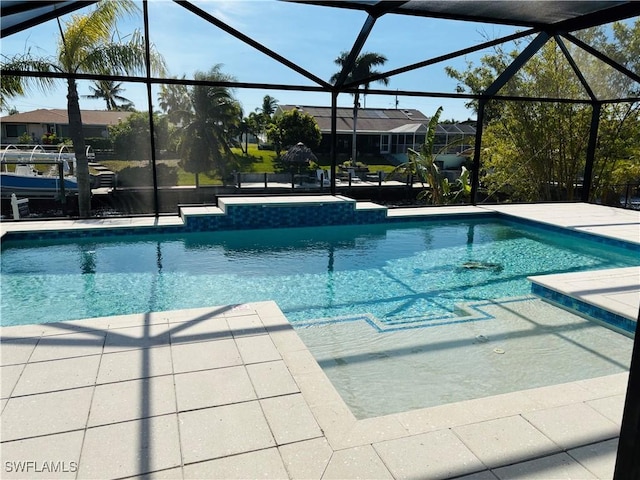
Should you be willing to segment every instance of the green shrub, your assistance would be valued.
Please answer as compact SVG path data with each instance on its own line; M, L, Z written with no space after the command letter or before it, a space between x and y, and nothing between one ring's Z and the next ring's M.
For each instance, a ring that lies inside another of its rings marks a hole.
M85 145L90 145L94 151L99 150L113 150L113 142L111 138L95 137L89 137L85 139Z
M31 136L26 132L25 132L20 136L18 137L17 142L19 144L29 144L33 143L33 140Z
M128 187L151 186L153 183L152 171L150 165L136 167L126 167L117 173L118 182L117 180L118 187ZM165 165L166 164L158 164L156 167L157 180L159 186L173 186L178 185L178 168Z
M42 135L41 140L42 144L49 145L54 145L58 143L56 134L51 132L49 132Z

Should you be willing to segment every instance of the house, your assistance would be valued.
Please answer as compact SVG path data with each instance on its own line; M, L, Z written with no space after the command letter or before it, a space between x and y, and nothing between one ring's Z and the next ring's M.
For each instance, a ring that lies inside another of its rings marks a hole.
M418 110L411 109L360 108L358 112L357 125L357 142L358 158L376 155L390 155L404 158L408 148L419 149L424 142L428 124L430 119ZM455 144L445 153L456 154L470 147L475 136L475 126L471 123L465 122L456 124L439 124L436 131L435 152L439 152L447 145ZM295 109L314 117L323 135L321 145L316 149L317 153L328 154L331 148L331 107L279 105L278 113ZM337 107L337 154L350 157L353 131L353 107Z
M39 143L45 133L55 133L57 138L69 138L68 114L66 109L39 109L32 111L0 117L1 127L0 143L5 144L17 143L20 136L26 133L32 138L33 143ZM108 125L115 125L127 118L133 112L82 110L81 114L85 138L96 137L108 137Z

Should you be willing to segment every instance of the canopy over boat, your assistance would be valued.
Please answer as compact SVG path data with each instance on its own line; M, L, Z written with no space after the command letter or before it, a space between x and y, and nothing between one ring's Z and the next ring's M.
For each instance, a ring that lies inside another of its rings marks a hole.
M3 166L3 170L0 174L0 193L2 197L10 197L12 193L20 197L57 197L72 194L77 194L78 188L76 177L66 175L71 171L70 165L75 165L75 154L69 151L69 147L65 145L57 146L53 149L47 149L40 145L9 145L1 149L0 162ZM54 172L42 173L35 169L33 165L42 165L59 166ZM9 165L14 165L13 171L9 171ZM94 158L93 154L88 154L89 158Z

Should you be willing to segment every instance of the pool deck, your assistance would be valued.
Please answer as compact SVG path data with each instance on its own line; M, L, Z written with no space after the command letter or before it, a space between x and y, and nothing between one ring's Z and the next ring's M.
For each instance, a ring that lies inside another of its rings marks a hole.
M612 478L628 374L624 373L361 420L354 417L274 301L26 326L1 328L1 478L126 478L149 474L146 478L268 478L316 479L379 478L463 478L467 480L518 478ZM427 215L492 211L640 243L640 212L581 204L424 208ZM560 279L557 286L608 302L626 303L630 312L640 304L640 270L630 270L625 285L603 286L603 274L580 279L580 287ZM100 224L143 224L181 221L170 217L161 219L101 219ZM1 229L38 228L38 222L4 223ZM89 221L55 221L66 229ZM389 215L403 215L402 209L395 209Z

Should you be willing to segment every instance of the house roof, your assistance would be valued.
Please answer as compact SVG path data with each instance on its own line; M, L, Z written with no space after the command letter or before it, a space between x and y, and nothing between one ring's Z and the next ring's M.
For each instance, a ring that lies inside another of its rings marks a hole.
M437 133L460 134L467 134L467 135L476 133L476 128L472 125L468 123L443 123L437 125Z
M31 111L1 117L0 121L4 123L25 123L38 124L42 123L67 125L69 123L68 118L68 114L66 109L39 109ZM81 113L83 125L114 125L126 119L133 112L115 111L82 110Z
M429 118L417 109L360 108L358 112L357 127L358 132L365 133L365 132L374 133L390 132L396 129L401 129L412 132L421 125L429 122ZM279 105L279 111L286 111L297 109L314 117L322 132L331 132L331 107L288 105ZM353 132L353 107L337 107L337 132Z
M357 127L358 133L394 133L398 134L407 133L411 134L426 131L426 126L431 119L418 110L414 109L392 109L376 108L366 109L361 107L358 111ZM301 112L309 114L314 117L322 132L331 133L331 107L290 105L278 105L278 111L289 111L295 109ZM337 107L337 133L351 133L353 129L353 107ZM475 135L477 129L471 124L467 123L447 124L443 123L437 125L437 134L456 134Z
M424 123L417 123L415 124L406 124L395 128L390 131L393 133L410 133L425 132L427 129Z

